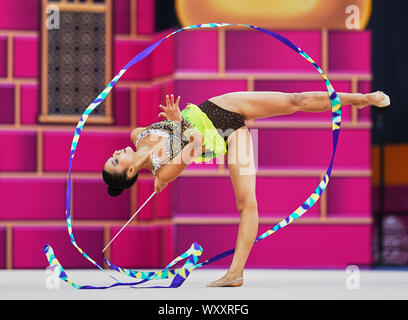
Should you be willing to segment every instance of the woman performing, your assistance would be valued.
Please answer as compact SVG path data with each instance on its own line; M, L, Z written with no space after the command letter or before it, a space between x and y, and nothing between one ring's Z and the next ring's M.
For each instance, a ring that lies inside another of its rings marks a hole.
M244 268L258 231L258 218L257 203L255 191L256 173L253 152L252 138L244 120L257 119L290 114L298 111L321 112L331 110L330 100L327 92L314 92L292 93L249 91L251 92L233 92L211 98L200 105L189 104L180 112L179 107L180 96L175 102L173 95L166 97L166 106L159 105L162 111L158 116L165 116L167 120L157 122L147 127L137 128L131 132L131 139L136 148L135 152L131 146L115 151L105 164L103 171L103 178L108 187L108 193L112 196L116 196L134 184L137 179L139 169L146 168L156 176L154 186L155 192L160 192L172 181L193 161L198 162L198 159L211 159L227 153L228 168L236 198L236 205L240 218L235 250L231 265L223 277L207 285L211 287L242 286ZM389 96L380 91L366 94L356 93L338 93L342 105L353 105L360 109L370 105L384 108L390 104Z

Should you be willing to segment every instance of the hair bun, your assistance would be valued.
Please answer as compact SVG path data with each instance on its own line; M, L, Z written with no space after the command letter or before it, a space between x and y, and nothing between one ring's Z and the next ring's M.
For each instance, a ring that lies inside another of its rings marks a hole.
M123 191L123 189L119 188L111 187L113 186L108 186L107 188L108 194L112 196L116 196L120 195Z

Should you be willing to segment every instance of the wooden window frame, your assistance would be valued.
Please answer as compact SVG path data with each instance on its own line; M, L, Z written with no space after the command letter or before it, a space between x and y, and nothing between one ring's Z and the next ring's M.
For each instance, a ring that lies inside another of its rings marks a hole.
M80 115L53 115L48 113L48 84L47 80L48 56L48 30L46 26L46 21L47 17L46 8L50 5L56 6L60 11L91 12L105 13L105 82L106 86L112 79L112 0L105 0L105 3L91 3L90 1L84 2L69 2L63 1L59 2L42 0L41 27L41 111L39 118L39 123L76 123L80 120ZM88 123L99 124L113 124L114 120L112 116L112 96L110 93L105 100L105 115L101 116L90 116L87 121Z

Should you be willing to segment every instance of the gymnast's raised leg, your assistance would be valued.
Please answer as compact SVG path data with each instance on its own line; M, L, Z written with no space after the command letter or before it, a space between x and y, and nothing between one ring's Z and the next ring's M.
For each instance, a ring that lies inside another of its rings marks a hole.
M255 91L245 91L243 92L233 92L211 98L212 102L227 110L241 114L247 120L263 118L275 116L291 114L298 111L313 112L322 112L332 110L328 93L319 91L313 92L292 93ZM338 93L342 105L355 105L359 110L369 105L380 107L388 106L390 102L389 97L381 91L365 94L359 93Z

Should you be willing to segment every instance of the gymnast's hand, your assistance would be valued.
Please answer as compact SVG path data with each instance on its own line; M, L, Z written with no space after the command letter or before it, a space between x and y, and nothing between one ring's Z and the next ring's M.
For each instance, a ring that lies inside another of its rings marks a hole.
M175 95L171 94L171 98L170 100L168 95L166 95L166 102L167 106L166 107L160 104L159 108L160 107L163 111L164 112L159 113L158 117L162 116L166 117L168 120L177 121L177 122L182 121L182 118L181 113L179 107L180 96L179 95L175 103L174 100L174 96Z
M168 184L169 183L166 183L160 180L156 177L154 184L154 191L157 193L161 192Z

